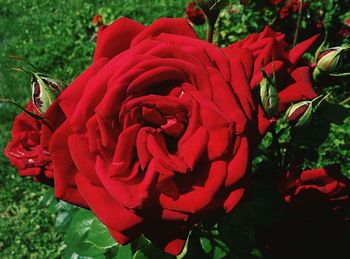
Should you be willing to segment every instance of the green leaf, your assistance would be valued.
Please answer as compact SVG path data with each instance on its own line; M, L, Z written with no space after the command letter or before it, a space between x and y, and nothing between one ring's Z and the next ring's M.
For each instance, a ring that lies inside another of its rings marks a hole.
M147 257L141 250L140 250L136 251L136 252L133 257L133 259L148 259L151 257Z
M57 205L57 209L59 210L63 210L70 211L77 209L78 207L75 206L62 200L60 200Z
M54 203L56 202L56 199L54 195L53 189L48 189L42 197L39 203L39 206L42 207L48 208L49 207Z
M200 238L200 242L203 249L206 253L210 253L211 250L212 252L213 246L212 248L211 241L209 239L205 238L201 237L203 238Z
M133 254L132 252L131 245L129 244L125 246L121 246L118 248L117 259L131 259L133 258Z
M57 215L56 217L55 226L60 229L63 230L67 227L71 219L72 213L71 211L60 211Z
M133 251L137 250L137 251L134 255L133 259L137 258L138 259L145 258L154 259L152 258L163 259L171 259L176 258L165 253L160 249L152 244L146 237L142 236L141 235L137 241L133 243L132 249Z
M262 252L258 249L257 248L253 248L251 252L251 256L252 255L259 258L263 258L263 256Z
M105 250L96 247L90 243L86 243L86 239L91 228L92 223L95 218L92 212L84 209L81 209L73 214L72 220L68 227L65 239L66 244L75 252L80 255L85 256L95 256L104 254Z
M98 248L103 249L107 249L118 245L118 244L113 238L109 232L107 228L99 219L95 218L94 218L92 222L91 226L86 242L92 244Z

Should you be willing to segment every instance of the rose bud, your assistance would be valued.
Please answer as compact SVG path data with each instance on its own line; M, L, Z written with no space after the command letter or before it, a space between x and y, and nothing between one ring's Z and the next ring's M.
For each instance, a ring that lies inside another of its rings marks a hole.
M38 73L32 72L32 99L35 106L40 113L44 114L53 102L63 90L66 86L64 83L57 79Z
M267 75L264 69L262 69L263 78L261 82L260 83L260 96L262 105L267 116L269 118L273 117L276 112L277 112L278 106L278 97L276 85L275 76L272 77L272 78Z
M334 76L339 70L342 67L343 63L342 61L344 56L344 52L350 48L342 47L333 47L335 48L330 48L321 53L321 54L317 57L316 66L313 72L313 76L316 81L318 81L325 75L329 75Z
M304 101L293 105L290 108L287 112L287 121L292 125L297 128L305 126L309 124L312 118L312 114L313 108L312 102L308 101Z

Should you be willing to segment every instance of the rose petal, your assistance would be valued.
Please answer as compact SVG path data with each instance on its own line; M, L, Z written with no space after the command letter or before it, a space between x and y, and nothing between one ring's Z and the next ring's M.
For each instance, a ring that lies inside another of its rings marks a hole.
M312 46L319 37L320 35L318 34L302 42L297 45L292 49L290 51L288 55L290 60L291 64L295 65L302 57L307 50Z
M193 38L198 38L197 34L196 33L192 27L186 19L178 18L160 18L153 23L136 36L132 41L131 46L134 46L138 44L147 38L151 37L155 37L159 35L159 34L166 33L177 35L181 35Z
M94 213L101 221L105 225L114 230L119 232L123 232L130 229L139 227L138 225L144 220L121 205L103 188L93 185L89 182L81 175L76 175L76 180L79 191L87 202L89 206Z
M55 189L55 196L70 203L85 207L87 207L87 203L81 195L76 186L75 175L79 172L73 161L69 152L68 137L72 132L67 121L66 120L56 131L51 141L50 148L50 153L54 169Z
M118 19L98 33L96 50L94 54L94 61L95 61L102 57L112 58L121 52L126 50L129 48L132 41L135 37L137 35L145 29L145 26L131 19L123 17Z
M160 194L160 202L163 208L182 212L195 213L201 210L212 202L215 196L220 189L224 183L227 173L227 163L224 161L214 161L209 165L198 167L196 168L197 174L195 178L195 182L193 183L192 190L186 193L181 195L178 199L174 200L166 195Z

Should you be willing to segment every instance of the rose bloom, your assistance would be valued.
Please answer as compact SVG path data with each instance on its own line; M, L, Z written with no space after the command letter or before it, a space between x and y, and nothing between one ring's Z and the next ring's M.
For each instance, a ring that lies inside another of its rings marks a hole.
M289 50L282 34L274 32L268 26L261 34L253 34L242 41L221 49L212 44L200 40L186 19L160 19L146 27L130 19L122 18L99 30L93 64L68 86L55 102L64 113L66 120L54 133L49 144L50 157L54 168L55 194L60 199L92 210L107 227L114 238L121 244L126 244L142 233L154 243L173 255L180 253L192 225L222 211L231 212L244 195L250 168L251 153L275 119L267 119L258 99L253 93L262 80L261 66L264 60L265 69L270 76L275 70L280 101L279 111L285 110L290 103L315 97L310 78L310 68L301 60L303 53L314 43L316 36Z
M15 118L12 129L12 138L10 142L7 146L4 152L9 159L11 163L19 172L20 176L31 176L36 181L48 184L53 186L53 169L49 153L49 142L53 133L53 130L59 126L64 120L64 115L54 103L45 114L45 118L44 121L36 119L23 112ZM35 113L39 115L32 101L30 101L26 107L28 111Z
M263 231L263 240L268 251L277 258L284 258L288 259L300 258L304 259L335 258L348 258L343 256L347 250L348 246L346 236L349 232L349 210L350 181L341 174L339 166L330 166L325 168L315 169L298 172L288 172L284 179L280 189L281 193L284 197L286 205L286 211L284 216L280 223Z

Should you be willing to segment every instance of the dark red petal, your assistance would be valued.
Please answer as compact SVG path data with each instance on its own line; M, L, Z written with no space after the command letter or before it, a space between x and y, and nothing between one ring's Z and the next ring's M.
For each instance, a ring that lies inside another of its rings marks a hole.
M302 42L297 45L292 49L290 51L288 55L290 60L291 64L295 65L302 57L307 50L312 46L319 37L320 35L318 34Z
M163 33L173 34L177 35L181 35L193 38L198 38L197 34L187 20L182 18L161 18L157 20L136 36L134 40L132 41L131 46L134 46L138 44L146 38L155 37Z
M117 20L102 30L98 33L96 49L94 55L94 61L95 61L102 57L106 57L110 59L129 48L132 41L135 37L139 33L144 30L145 26L131 19L126 18L122 17Z

